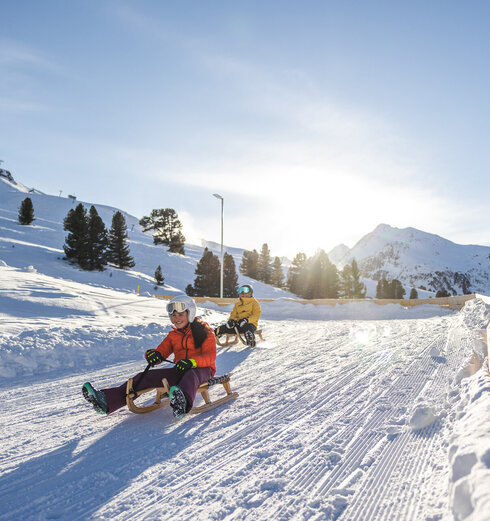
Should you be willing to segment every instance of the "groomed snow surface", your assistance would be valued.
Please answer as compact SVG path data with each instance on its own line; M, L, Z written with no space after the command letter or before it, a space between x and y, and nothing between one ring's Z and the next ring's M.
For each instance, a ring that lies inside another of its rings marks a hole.
M366 303L322 308L280 300L263 305L264 340L254 349L237 346L218 349L218 374L233 371L232 388L240 398L206 413L175 421L168 408L138 416L124 408L108 417L97 415L82 398L81 385L88 380L98 388L118 384L145 367L143 351L157 345L170 327L161 299L52 277L30 268L11 267L4 262L0 266L0 520L375 520L418 521L457 520L488 521L490 514L490 381L481 330L488 326L490 305L485 297L472 300L459 312L450 312L433 305L407 309ZM199 307L200 315L213 325L224 322L231 307Z

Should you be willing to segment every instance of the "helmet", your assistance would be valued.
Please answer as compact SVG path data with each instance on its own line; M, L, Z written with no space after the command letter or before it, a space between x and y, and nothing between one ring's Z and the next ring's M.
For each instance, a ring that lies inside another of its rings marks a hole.
M246 294L252 296L253 296L253 288L250 284L247 284L243 285L238 288L238 293L240 297L242 294Z
M188 319L191 324L194 321L196 314L197 309L194 300L190 297L186 295L179 295L174 297L171 301L167 303L166 308L167 312L170 317L174 311L182 312L186 309L188 312Z

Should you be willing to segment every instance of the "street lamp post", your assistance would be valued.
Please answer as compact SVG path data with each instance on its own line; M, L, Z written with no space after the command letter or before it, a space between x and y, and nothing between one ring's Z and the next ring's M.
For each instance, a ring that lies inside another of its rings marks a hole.
M212 195L221 200L221 256L220 279L220 298L223 298L223 275L224 271L223 246L223 229L224 207L224 198L220 195L216 193Z

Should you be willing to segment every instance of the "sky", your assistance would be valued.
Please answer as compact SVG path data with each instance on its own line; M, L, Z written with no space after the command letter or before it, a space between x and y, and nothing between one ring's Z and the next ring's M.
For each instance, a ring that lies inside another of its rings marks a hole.
M187 241L220 240L220 202L212 194L224 196L224 241L227 245L259 250L267 242L273 255L313 254L318 247L328 251L342 242L350 247L381 223L401 228L411 226L463 244L490 245L488 196L490 192L489 107L490 5L484 1L463 2L315 1L182 2L158 1L21 1L0 3L0 161L21 182L49 194L76 195L79 200L118 207L136 216L148 215L155 208L174 208L180 216Z

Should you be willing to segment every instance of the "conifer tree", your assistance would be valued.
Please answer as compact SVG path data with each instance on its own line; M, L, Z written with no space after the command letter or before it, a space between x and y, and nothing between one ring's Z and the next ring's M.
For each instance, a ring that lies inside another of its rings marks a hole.
M133 258L129 255L130 251L129 247L126 243L128 236L125 218L121 212L117 211L113 215L111 228L109 232L108 255L108 260L112 262L117 267L123 269L127 267L131 268L135 266Z
M258 252L255 249L252 251L245 250L243 253L242 260L239 269L240 273L251 278L258 279L258 273L257 268L259 256Z
M307 258L305 254L300 252L294 258L288 271L287 278L287 289L292 293L301 296L304 290L306 275L306 264Z
M450 295L446 289L439 289L436 294L436 298L445 297L449 297Z
M381 299L386 299L391 298L390 295L391 291L390 284L384 277L378 281L376 289L376 298Z
M106 228L95 207L92 205L89 211L88 222L87 221L88 231L87 256L87 269L92 270L103 270L103 266L107 263L107 254L108 238Z
M354 288L352 269L351 265L346 264L340 273L340 296L343 298L353 298Z
M66 257L69 261L78 263L82 268L86 268L88 263L89 239L89 235L87 213L81 202L75 209L70 209L64 220L64 230L69 232L65 240L64 249Z
M29 225L35 220L34 215L34 209L31 198L27 197L22 201L19 211L18 218L20 225Z
M184 235L180 232L179 232L172 236L170 240L169 247L169 252L178 254L183 255L185 255L185 239Z
M360 272L357 263L355 259L353 259L351 264L352 282L352 298L365 298L366 294L366 287L364 283L360 281Z
M164 281L164 276L163 278L162 270L160 265L159 264L155 271L155 274L154 274L157 285L162 285Z
M142 226L144 232L151 230L155 230L153 237L154 244L163 244L169 246L169 251L174 253L185 254L184 243L185 245L185 238L181 231L182 225L175 210L171 208L166 208L162 209L156 209L152 210L150 216L145 216L138 222Z
M398 279L393 279L391 282L391 286L390 297L388 298L399 299L403 299L403 297L406 293L406 292L401 283Z
M272 276L272 272L271 257L269 248L267 244L268 243L264 243L260 252L257 265L257 280L261 281L267 284L271 283Z
M206 248L204 250L203 255L197 265L195 272L196 276L193 287L189 285L186 289L186 293L191 296L202 296L215 297L219 296L220 284L220 263L218 257Z
M325 251L320 248L313 257L308 259L307 264L307 283L304 292L303 297L308 299L331 298L338 298L339 290L339 281L338 270L330 261Z
M276 256L272 265L271 284L275 287L280 288L284 288L284 273L281 260L278 256Z
M236 269L235 262L232 255L224 252L223 269L223 297L236 297L238 290L238 274L236 273Z
M418 299L418 293L415 287L412 287L411 290L409 298L412 299Z

